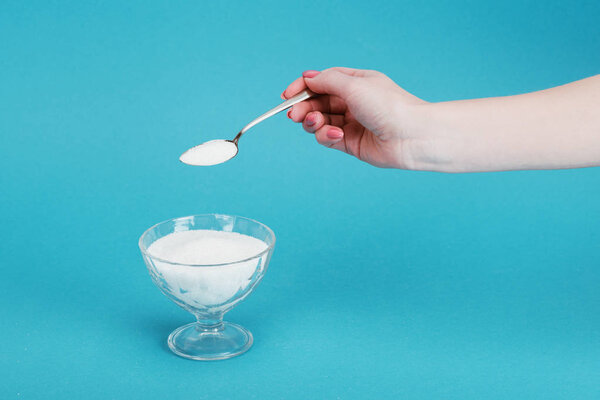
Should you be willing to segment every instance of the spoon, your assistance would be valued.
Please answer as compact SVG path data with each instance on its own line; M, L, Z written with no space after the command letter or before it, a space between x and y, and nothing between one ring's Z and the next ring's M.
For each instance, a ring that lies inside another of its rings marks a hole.
M239 140L244 133L254 126L276 114L289 108L298 103L316 96L316 94L311 91L307 89L287 100L253 120L241 129L239 133L231 140L219 139L206 142L191 148L184 152L180 157L180 161L188 165L205 166L220 164L229 160L237 155L238 151L238 144Z

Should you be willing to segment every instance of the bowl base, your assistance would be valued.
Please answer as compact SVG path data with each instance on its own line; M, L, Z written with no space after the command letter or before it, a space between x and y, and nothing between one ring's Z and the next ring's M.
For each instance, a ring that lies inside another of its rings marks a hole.
M178 328L171 333L168 338L168 347L177 355L186 358L196 360L222 360L237 356L244 353L252 346L253 340L252 334L247 330L239 325L223 321L222 326L219 330L209 331L204 330L196 323L187 324Z

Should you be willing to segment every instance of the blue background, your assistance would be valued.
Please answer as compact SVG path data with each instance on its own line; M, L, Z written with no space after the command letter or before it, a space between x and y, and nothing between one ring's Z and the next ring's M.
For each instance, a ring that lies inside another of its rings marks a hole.
M553 86L600 73L600 2L588 1L299 2L105 2L3 1L0 5L0 322L0 397L28 399L214 398L389 399L588 399L600 397L600 169L451 175L378 169L322 147L282 114L256 127L243 140L241 154L228 164L212 168L188 168L176 160L183 150L207 139L232 137L246 122L279 102L279 94L301 71L339 65L382 70L412 93L431 101L515 94ZM258 219L274 229L279 240L268 272L257 291L225 317L249 328L256 338L252 350L239 358L213 363L192 362L172 355L166 347L167 333L193 318L161 295L148 276L137 247L138 236L152 224L173 217L209 212L231 213Z

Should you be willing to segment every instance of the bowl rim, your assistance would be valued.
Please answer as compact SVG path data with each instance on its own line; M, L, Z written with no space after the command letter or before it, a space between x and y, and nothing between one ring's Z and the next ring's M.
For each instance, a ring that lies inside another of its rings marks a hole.
M146 229L139 238L138 245L143 255L148 258L173 265L193 267L217 267L233 265L259 258L271 251L274 247L276 242L276 236L272 229L266 225L254 219L237 215L217 213L204 213L172 218L159 222ZM273 238L272 243L267 245L266 249L255 255L242 259L223 263L211 264L189 264L172 261L158 257L148 252L148 249L141 242L148 233L159 225L172 221L198 217L206 217L208 216L212 216L216 217L223 216L243 219L257 224L265 228L270 233Z

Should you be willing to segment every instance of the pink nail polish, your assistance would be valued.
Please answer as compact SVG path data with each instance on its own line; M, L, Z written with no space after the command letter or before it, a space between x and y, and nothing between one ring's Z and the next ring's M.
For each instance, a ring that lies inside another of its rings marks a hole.
M305 78L313 78L319 74L320 72L321 71L311 70L307 70L303 72L302 75Z
M306 122L305 122L307 126L311 126L315 125L316 121L314 116L312 115L310 115L306 117Z
M287 117L291 119L292 119L291 114L291 110L292 112L291 108L287 113Z
M326 135L327 135L328 138L333 140L340 139L343 137L343 131L337 128L332 128L328 130Z

